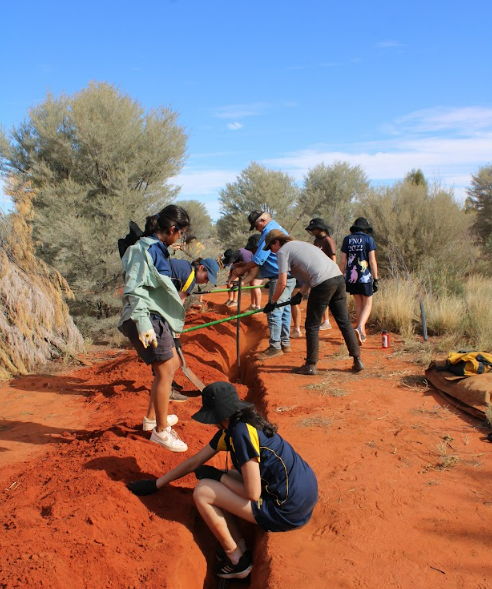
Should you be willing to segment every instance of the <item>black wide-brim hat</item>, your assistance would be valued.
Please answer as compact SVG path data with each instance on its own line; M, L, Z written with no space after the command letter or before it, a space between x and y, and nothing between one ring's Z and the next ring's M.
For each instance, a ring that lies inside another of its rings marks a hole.
M314 229L319 229L329 234L331 233L331 229L330 228L325 222L322 218L313 218L305 228L306 231L311 231Z
M358 217L350 228L350 232L354 232L361 231L368 233L372 233L374 231L373 230L367 219L363 217Z
M240 400L234 386L227 382L219 381L206 386L202 392L202 408L196 413L192 415L192 419L204 424L208 424L212 425L219 424L226 419L230 418L233 414L242 409L255 407L254 405Z

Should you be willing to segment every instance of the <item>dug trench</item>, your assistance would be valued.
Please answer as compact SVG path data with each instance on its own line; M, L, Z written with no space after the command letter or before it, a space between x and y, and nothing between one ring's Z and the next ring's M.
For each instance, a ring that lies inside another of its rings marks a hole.
M43 427L36 438L36 424L32 424L26 443L42 439L47 451L30 457L23 452L21 463L10 460L0 476L2 503L0 508L1 538L0 587L48 587L52 588L121 587L161 587L192 589L217 587L214 573L216 543L193 506L192 491L196 482L194 475L188 475L153 496L138 498L124 487L127 481L158 476L176 465L187 455L171 453L149 442L141 427L152 379L150 369L138 360L133 351L113 352L114 359L84 367L71 373L24 377L11 382L12 391L41 388L59 392L64 396L77 396L86 414L83 427L67 430ZM237 380L235 325L223 324L184 336L183 343L188 364L205 383L221 380ZM175 379L191 397L186 403L171 403L171 410L181 418L175 428L189 445L189 454L198 450L210 440L216 429L192 421L191 416L200 406L200 395L179 371ZM236 382L240 396L261 403L262 390L256 386L255 366L248 356L265 334L264 324L250 317L241 327L242 376L250 386ZM26 430L18 420L12 428L5 420L4 439ZM223 317L224 308L221 313L197 314L190 319L200 323ZM246 525L245 532L250 542L254 544L255 532ZM226 461L219 455L211 463L224 467ZM242 581L238 586L247 587L250 583Z
M492 536L488 522L492 512L492 455L480 424L458 413L426 386L422 368L402 353L396 340L395 347L381 351L379 335L370 335L363 349L365 372L354 375L337 329L321 333L320 375L313 377L299 376L290 371L304 359L305 339L292 340L293 351L259 365L254 359L256 349L267 340L264 318L261 314L245 321L241 329L242 351L241 372L235 372L235 325L223 324L195 332L182 339L189 365L205 383L229 378L238 381L240 395L254 401L315 470L319 484L319 501L310 522L298 531L276 534L248 530L248 538L254 542L254 568L250 581L237 583L237 587L312 589L341 588L490 588ZM151 381L150 371L130 352L122 352L110 360L63 375L42 376L50 391L63 391L63 400L73 395L82 408L79 428L63 431L62 426L43 429L45 453L9 463L1 472L0 587L93 588L161 587L195 589L216 587L213 571L215 544L192 504L193 474L151 496L138 499L126 490L125 481L158 476L182 460L182 455L174 455L150 443L140 429ZM209 441L215 431L189 419L199 406L199 397L172 406L181 419L176 428L193 453ZM191 317L198 323L224 316L225 308L217 306L217 311ZM11 385L37 390L34 376ZM188 391L192 390L179 373L177 380ZM222 459L216 456L215 465L223 466ZM7 438L8 423L0 438Z

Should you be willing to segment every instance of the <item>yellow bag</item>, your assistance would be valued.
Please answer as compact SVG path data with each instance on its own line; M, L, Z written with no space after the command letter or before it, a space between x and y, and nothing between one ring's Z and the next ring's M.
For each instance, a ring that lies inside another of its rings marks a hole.
M484 352L452 352L448 354L446 362L446 369L456 375L463 377L492 372L492 354Z

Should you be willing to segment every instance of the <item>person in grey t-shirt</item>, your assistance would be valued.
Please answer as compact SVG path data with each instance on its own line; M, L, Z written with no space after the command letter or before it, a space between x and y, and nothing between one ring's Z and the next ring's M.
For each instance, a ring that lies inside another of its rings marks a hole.
M305 326L306 333L307 355L305 364L299 368L293 370L298 373L312 375L317 373L316 367L319 354L319 330L324 310L328 306L343 336L350 355L354 358L352 369L357 372L364 368L360 358L360 348L348 315L346 300L345 280L338 266L318 248L308 243L294 240L288 235L277 229L273 229L266 235L264 249L276 253L279 270L279 275L277 285L270 302L265 308L265 312L270 312L274 307L283 292L289 271L296 279L302 281L305 289L311 288L308 299Z

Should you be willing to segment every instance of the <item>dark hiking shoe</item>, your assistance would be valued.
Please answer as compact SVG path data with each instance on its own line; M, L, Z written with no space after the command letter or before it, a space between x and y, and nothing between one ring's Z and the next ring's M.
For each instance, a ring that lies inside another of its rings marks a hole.
M241 557L239 561L236 565L233 565L228 558L227 558L220 563L217 570L217 576L226 579L234 579L232 578L242 579L246 578L250 573L253 567L251 553L247 550Z
M364 366L362 362L361 361L360 357L354 357L352 369L355 372L359 372L363 370L364 368Z
M287 353L292 351L292 348L290 344L288 345L282 345L281 348L284 353Z
M170 401L179 402L184 402L188 400L188 397L182 394L173 388L172 387L171 392L169 398Z
M272 346L270 346L256 357L260 360L271 358L282 355L283 353L282 349L275 348Z
M293 372L303 375L315 375L318 373L315 364L306 364L302 366L297 368L293 368Z

